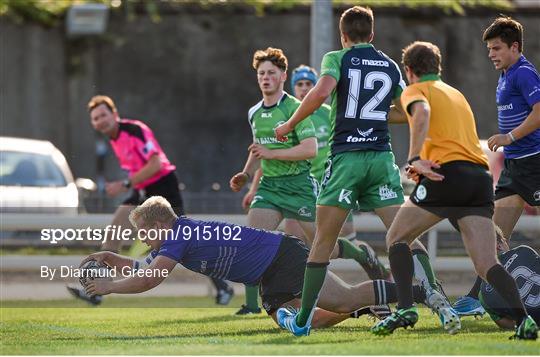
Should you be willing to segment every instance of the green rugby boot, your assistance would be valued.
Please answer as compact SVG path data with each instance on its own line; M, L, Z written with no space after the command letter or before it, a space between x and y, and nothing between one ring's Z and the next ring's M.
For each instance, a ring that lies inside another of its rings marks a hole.
M371 332L376 335L383 336L390 335L395 329L400 328L414 327L418 320L418 315L417 308L414 306L406 309L400 309L393 313L389 316L383 320L379 322L371 328Z

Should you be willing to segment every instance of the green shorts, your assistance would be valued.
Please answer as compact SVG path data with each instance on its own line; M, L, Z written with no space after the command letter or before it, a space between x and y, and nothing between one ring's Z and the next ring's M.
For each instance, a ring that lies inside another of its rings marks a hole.
M362 211L370 211L374 209L394 205L399 205L404 202L403 191L401 184L399 169L395 162L393 153L388 151L354 151L335 154L328 162L320 193L316 205L322 205L338 207L346 209L358 209Z
M318 189L318 185L315 179L307 172L293 176L269 177L262 176L259 187L252 201L250 208L258 208L271 209L279 211L283 217L303 221L314 222L316 213L316 200Z

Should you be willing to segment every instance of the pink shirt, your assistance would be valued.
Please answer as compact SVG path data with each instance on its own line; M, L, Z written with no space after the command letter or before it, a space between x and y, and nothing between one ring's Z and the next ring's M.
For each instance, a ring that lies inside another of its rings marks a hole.
M153 155L159 155L161 163L161 169L153 176L145 181L134 186L135 189L142 189L177 169L171 164L155 138L151 129L142 122L137 120L123 119L119 119L119 130L116 138L110 140L111 145L118 159L122 169L128 171L130 178L145 165Z

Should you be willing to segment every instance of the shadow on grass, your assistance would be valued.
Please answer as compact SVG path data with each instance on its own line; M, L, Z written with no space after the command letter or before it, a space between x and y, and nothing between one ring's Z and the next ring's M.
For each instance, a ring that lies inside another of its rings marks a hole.
M232 321L242 323L252 321L265 320L272 321L269 317L264 315L258 316L250 316L247 318L241 316L237 316L230 314L232 315L220 315L211 317L195 318L190 318L182 319L182 318L171 320L159 320L144 324L144 326L151 327L155 327L168 325L193 324L209 323L230 322Z

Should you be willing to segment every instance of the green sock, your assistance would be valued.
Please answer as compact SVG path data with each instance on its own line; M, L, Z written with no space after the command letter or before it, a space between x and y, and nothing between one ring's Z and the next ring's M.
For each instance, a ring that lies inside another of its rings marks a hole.
M258 303L258 285L245 285L245 295L246 305L249 309L254 310L259 308Z
M302 327L306 325L311 318L313 311L318 299L320 291L324 282L327 270L328 263L312 263L308 262L306 265L303 288L302 292L301 307L299 314L297 315L296 322L298 326Z
M367 264L368 262L367 255L365 251L359 248L347 239L343 238L338 238L338 244L340 253L338 258L353 259L360 264Z
M428 256L425 251L418 249L412 250L414 265L414 274L415 278L421 282L425 286L429 285L432 289L439 290L436 278L434 273Z

